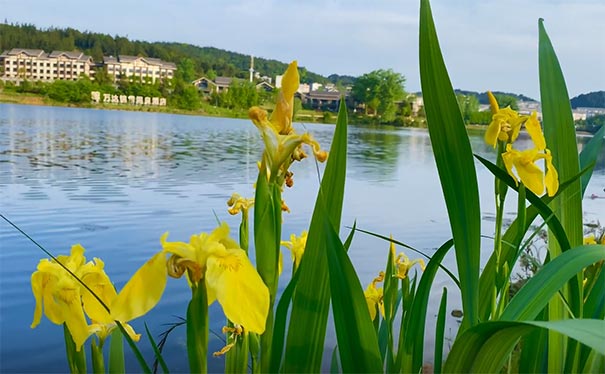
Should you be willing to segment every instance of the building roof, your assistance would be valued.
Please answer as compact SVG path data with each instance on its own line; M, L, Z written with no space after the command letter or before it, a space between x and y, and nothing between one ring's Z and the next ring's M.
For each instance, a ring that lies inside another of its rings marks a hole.
M318 91L312 91L308 93L307 92L307 96L312 99L329 100L340 100L341 96L342 95L338 92Z
M115 62L130 63L139 60L143 61L149 65L153 65L160 66L165 68L169 68L176 69L176 64L172 62L167 62L157 58L144 57L140 56L119 55L116 61L115 57L110 57L105 61L115 63ZM112 58L114 60L108 60Z
M214 81L214 83L218 86L230 86L233 80L233 78L229 77L216 77Z
M20 54L24 54L31 57L41 57L45 52L41 49L28 49L18 48L14 48L9 51L5 51L0 57L2 57L15 56Z
M78 51L71 51L73 52L65 51L53 51L47 56L50 58L55 58L64 57L71 60L75 60L86 61L91 59L91 56L86 55L82 52Z

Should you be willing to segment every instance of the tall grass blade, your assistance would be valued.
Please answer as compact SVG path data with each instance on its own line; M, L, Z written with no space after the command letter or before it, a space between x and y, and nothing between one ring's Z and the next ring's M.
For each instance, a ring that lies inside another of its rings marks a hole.
M275 312L275 319L272 342L271 355L270 372L275 373L279 372L280 367L283 355L284 347L285 333L289 307L299 278L300 272L297 270L282 293ZM301 261L304 262L304 255Z
M436 374L441 374L442 370L442 363L443 351L444 339L447 302L447 289L444 286L439 308L435 332L435 340L434 363L433 372Z
M146 323L144 324L146 332L146 333L154 352L155 356L159 363L162 368L163 372L167 374L169 373L169 370L167 365L150 331Z
M480 219L479 196L474 162L470 143L452 86L442 56L428 0L421 0L420 13L420 67L421 83L430 138L446 204L456 251L456 258L460 280L462 301L466 323L471 327L479 322L478 308L479 294L478 290L480 249ZM462 330L469 326L462 325Z
M444 257L454 244L454 240L450 239L441 246L427 265L423 273L415 295L410 313L413 318L410 324L406 327L404 344L406 355L411 355L412 359L410 370L404 371L419 372L422 370L424 347L424 336L429 297L432 284L440 264Z
M321 371L321 366L330 300L326 251L327 237L325 221L329 221L336 230L340 227L346 170L347 144L347 118L344 100L342 99L333 141L311 222L304 256L305 260L300 265L299 271L300 275L295 296L288 330L284 370L288 372L317 372Z
M330 289L333 301L332 306L340 359L343 373L349 373L358 372L371 373L382 372L381 356L378 347L378 339L370 315L362 288L353 266L343 247L337 234L329 222L325 221L328 245L327 250Z
M121 322L115 321L122 334L122 336L126 339L140 366L142 371L146 374L151 374L151 369L147 364L142 354L132 339L128 334Z

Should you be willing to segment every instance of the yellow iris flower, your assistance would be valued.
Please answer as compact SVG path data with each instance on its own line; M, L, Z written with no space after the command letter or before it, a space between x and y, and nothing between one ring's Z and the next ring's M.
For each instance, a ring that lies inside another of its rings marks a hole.
M384 317L385 313L384 311L383 292L383 287L378 288L375 284L382 282L384 279L384 272L381 271L377 277L373 279L373 280L364 291L364 295L369 309L371 319L374 320L377 314L377 309L380 310L382 316Z
M294 160L299 161L307 156L302 148L303 143L311 146L312 150L318 161L322 162L327 159L327 152L322 150L318 142L308 133L300 135L295 132L292 126L294 96L299 86L299 76L297 68L297 62L293 61L288 67L282 79L282 87L279 93L275 108L270 119L266 111L258 107L252 107L249 111L249 116L261 133L265 147L261 164L261 169L265 169L268 178L283 183L290 165Z
M496 148L497 140L506 141L510 144L517 139L522 125L528 118L527 116L519 116L518 113L509 107L504 108L500 108L493 94L488 90L488 96L492 113L492 120L484 136L486 143Z
M513 149L511 144L507 144L506 152L502 153L502 158L505 166L509 174L518 182L519 178L527 188L535 194L539 196L543 194L545 186L549 196L554 196L559 188L558 174L552 163L552 155L548 149L541 150L536 148L520 151ZM534 162L543 158L546 162L546 175ZM517 176L513 171L513 165L519 175Z
M402 252L396 257L395 268L395 276L398 278L403 279L407 277L410 269L416 264L419 264L422 270L425 271L425 263L423 259L417 259L411 260Z
M36 304L33 321L31 327L35 328L40 322L43 309L44 313L51 322L58 324L66 324L75 343L78 351L92 333L96 333L102 341L108 336L116 325L115 320L120 320L133 340L138 341L140 336L125 322L137 317L131 314L123 314L120 318L116 318L106 310L96 298L79 282L61 266L57 262L42 258L31 278L32 291L36 300ZM104 270L104 262L97 258L87 263L84 254L85 250L80 244L72 246L70 256L58 256L57 260L64 265L94 292L109 307L118 309L117 296L116 290ZM122 309L134 309L130 306L138 301L134 298L126 297L119 298L123 304ZM92 320L92 324L88 324L85 314Z
M298 238L295 234L291 234L290 241L281 241L281 245L289 249L291 253L292 259L294 263L294 270L296 270L299 266L303 256L307 240L308 233L305 229Z
M205 281L208 297L208 306L216 300L220 303L227 318L234 323L243 326L245 330L260 334L264 332L269 306L269 291L244 251L229 236L229 226L224 223L209 234L205 233L191 236L189 243L181 242L167 242L168 232L161 237L163 250L157 254L140 269L131 280L138 285L130 290L129 295L136 297L136 289L141 287L140 292L144 292L142 286L151 289L163 289L168 275L178 278L186 273L188 281L193 284ZM138 297L147 297L147 305L155 305L162 295L157 293L143 294Z
M558 174L552 162L552 156L550 150L546 148L546 142L536 112L532 112L530 116L521 116L509 107L501 109L492 93L488 91L488 96L493 116L485 135L486 143L495 147L498 140L506 141L506 151L502 153L502 159L509 174L517 182L521 181L528 189L537 195L542 195L545 188L549 196L554 196L559 188ZM513 148L512 144L517 138L523 123L534 144L534 148L520 151ZM542 159L546 162L546 174L537 166L535 162ZM513 167L517 171L513 173Z
M231 215L235 215L242 211L246 217L248 211L254 204L254 198L245 198L240 195L234 192L229 200L228 200L227 204L229 207L228 211Z
M592 245L597 244L596 239L594 234L591 234L583 238L583 244L586 245Z

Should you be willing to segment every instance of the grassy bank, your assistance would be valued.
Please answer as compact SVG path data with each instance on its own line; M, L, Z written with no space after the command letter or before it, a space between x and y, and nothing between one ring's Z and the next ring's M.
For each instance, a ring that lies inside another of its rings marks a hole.
M60 102L49 98L45 96L29 93L19 93L12 91L0 90L0 103L46 106L70 107L115 110L168 113L173 114L208 116L215 117L248 119L248 110L222 108L203 101L200 110L189 110L179 109L168 106L161 107L157 106L150 106L98 103L100 104L90 103L80 104ZM328 113L318 112L310 110L300 110L295 117L295 121L299 122L316 123L329 123L334 124L336 120L335 115Z

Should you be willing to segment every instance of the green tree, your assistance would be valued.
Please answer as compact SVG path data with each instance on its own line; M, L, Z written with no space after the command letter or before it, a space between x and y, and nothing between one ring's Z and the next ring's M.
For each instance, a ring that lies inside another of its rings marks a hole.
M514 110L518 110L518 102L516 97L510 95L500 94L494 94L495 97L498 103L500 108L506 108L504 107L510 106L510 108Z
M183 58L177 65L177 69L175 73L175 79L180 80L186 83L190 83L195 80L197 76L194 63L191 59L187 58Z
M382 122L390 122L395 119L398 107L397 103L405 99L405 88L404 90L405 79L403 75L396 73L391 69L387 70L379 69L363 75L357 79L352 88L352 96L357 102L365 104L367 115L369 110L379 118Z
M457 94L456 96L461 113L465 122L469 124L472 113L479 112L479 101L475 95L469 95Z

